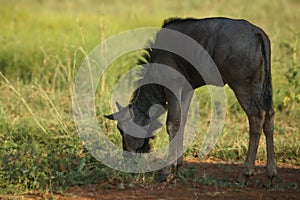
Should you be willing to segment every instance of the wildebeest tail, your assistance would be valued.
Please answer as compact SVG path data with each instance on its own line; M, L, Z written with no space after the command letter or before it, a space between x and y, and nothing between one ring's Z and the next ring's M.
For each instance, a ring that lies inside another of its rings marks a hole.
M261 33L260 35L259 33L261 44L261 48L263 57L264 69L264 79L262 91L263 107L266 112L268 116L272 110L272 101L273 91L272 86L271 67L271 52L270 41L267 35L263 33Z

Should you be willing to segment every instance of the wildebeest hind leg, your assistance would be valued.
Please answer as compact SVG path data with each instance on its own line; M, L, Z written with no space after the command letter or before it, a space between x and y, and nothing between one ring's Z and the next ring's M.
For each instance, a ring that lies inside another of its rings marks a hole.
M257 151L264 120L264 111L258 109L258 108L252 101L252 105L247 113L249 124L249 138L248 151L246 160L244 164L244 167L238 179L238 183L245 185L247 184L248 178L254 174L254 168Z
M274 155L274 143L273 139L274 127L274 112L272 108L267 115L266 113L265 121L263 129L264 129L264 133L266 138L267 152L267 159L266 174L266 178L264 184L267 187L269 187L273 185L274 178L277 174L277 172Z
M260 137L262 131L265 113L258 103L258 98L251 90L251 83L247 85L239 84L239 88L233 88L233 89L240 104L246 113L248 118L249 124L249 140L247 157L244 165L243 169L238 178L238 182L243 185L246 185L249 177L253 175L254 171L255 160Z

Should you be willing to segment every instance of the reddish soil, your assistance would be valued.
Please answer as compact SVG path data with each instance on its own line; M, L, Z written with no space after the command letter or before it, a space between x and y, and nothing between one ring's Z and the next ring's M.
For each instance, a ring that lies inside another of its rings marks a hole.
M42 199L75 200L129 200L133 199L154 200L171 200L175 199L188 200L213 199L289 199L300 199L300 165L278 164L278 172L279 178L277 178L274 188L264 188L262 179L264 178L264 163L256 163L256 174L250 180L247 187L243 187L233 184L242 168L242 165L232 164L227 164L221 161L201 161L194 159L190 159L185 162L182 170L187 170L192 168L195 174L191 174L192 177L184 181L180 181L175 178L172 182L154 183L142 186L126 185L120 186L120 182L108 187L107 183L102 182L97 184L82 187L74 186L68 189L64 195L58 194L43 194L25 195L17 197L6 197L3 199ZM193 181L195 178L201 182ZM207 176L207 181L204 180Z

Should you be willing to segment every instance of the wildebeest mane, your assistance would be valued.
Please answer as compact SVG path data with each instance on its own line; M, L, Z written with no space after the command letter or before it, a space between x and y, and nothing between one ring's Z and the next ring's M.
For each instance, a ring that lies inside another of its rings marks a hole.
M144 48L143 52L137 62L137 65L141 65L145 68L149 62L150 61L152 49L153 43L151 40L148 40L148 41L145 48Z
M189 21L199 21L199 19L193 18L190 17L186 18L173 17L171 18L165 19L163 23L162 28L164 28L169 25L171 24L184 22Z
M137 65L144 65L142 66L146 67L150 60L153 48L154 42L148 40L146 47L143 52L140 59L138 59ZM173 17L171 18L165 19L163 23L162 28L164 28L169 25L171 24L184 22L189 21L199 21L199 19L193 18L185 18Z
M161 50L153 48L155 39L156 38L156 36L152 42L152 40L148 40L139 59L138 59L136 64L140 66L141 66L139 73L138 71L138 76L142 77L135 83L140 86L143 79L148 66L149 66L150 61L151 57L156 53L154 52L157 51L156 54L157 53L164 50ZM165 20L164 21L162 25L162 28L164 28L169 25L171 24L184 22L189 21L196 21L200 19L190 18L185 18L173 17ZM142 91L138 89L133 93L130 103L134 103L136 98L139 94Z

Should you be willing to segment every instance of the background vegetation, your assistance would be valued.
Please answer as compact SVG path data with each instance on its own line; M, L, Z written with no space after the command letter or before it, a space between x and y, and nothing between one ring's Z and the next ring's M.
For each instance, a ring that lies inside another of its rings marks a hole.
M91 183L104 179L108 181L118 180L135 182L146 181L145 175L130 175L117 172L104 166L93 158L84 147L77 133L76 128L72 120L71 103L72 89L74 77L85 55L103 40L119 32L139 27L160 26L165 18L177 16L202 18L216 16L222 16L246 19L263 28L269 34L272 44L272 70L274 90L274 106L276 110L275 146L277 161L299 165L300 151L300 57L299 53L300 25L300 2L296 0L278 0L274 1L254 0L200 0L183 1L179 0L166 1L156 0L151 1L107 0L98 1L94 0L47 0L0 0L0 143L0 193L17 193L31 190L62 191L70 185ZM226 87L228 106L226 122L222 135L214 149L207 157L225 160L229 162L244 162L248 143L248 129L247 120L232 92ZM136 54L119 58L110 68L115 76L106 78L100 85L97 104L100 114L111 112L110 100L110 92L119 77L134 66ZM204 88L197 91L203 119L197 139L187 151L187 155L193 155L199 150L203 134L206 130L210 109L207 92ZM114 123L106 120L99 114L99 122L114 142L120 146L120 139ZM262 160L266 159L265 140L262 136L257 159ZM166 134L159 134L158 140L154 142L154 149L165 142ZM151 175L147 180L151 180Z

